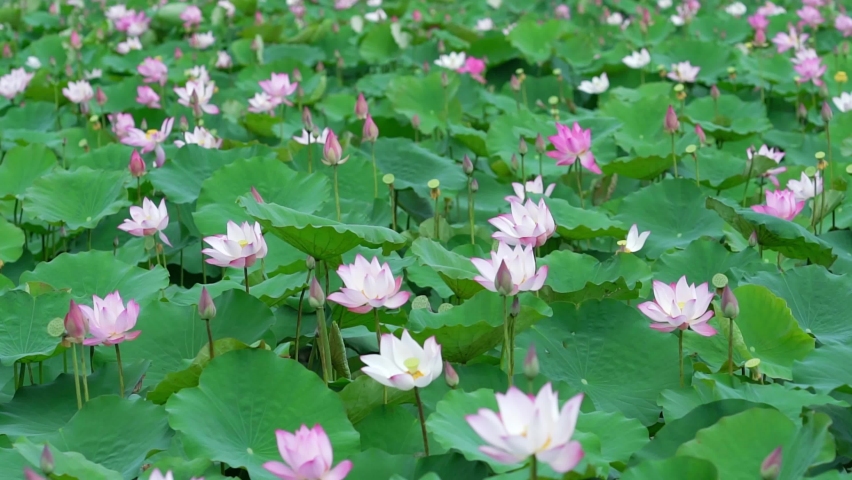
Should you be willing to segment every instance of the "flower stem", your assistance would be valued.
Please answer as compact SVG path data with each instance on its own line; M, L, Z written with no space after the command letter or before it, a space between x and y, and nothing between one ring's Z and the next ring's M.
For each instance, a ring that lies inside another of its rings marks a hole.
M72 353L73 367L75 379L75 387L78 410L82 409L82 404L80 386L79 372L76 351L76 343L72 343Z
M729 375L733 376L733 343L734 323L734 319L730 317L729 322L729 326L728 349L728 365Z
M509 386L513 386L513 377L510 365L510 334L508 308L508 297L503 295L503 308L504 330L503 355L504 354Z
M299 359L299 350L300 336L302 320L303 305L304 297L307 287L303 287L300 294L297 311L297 317L295 337L294 350L294 358L297 362ZM309 269L307 276L306 285L310 282L311 275L311 271Z
M747 196L748 189L754 164L754 156L749 162L749 166L746 179L744 192L741 204L745 207Z
M684 387L684 373L683 350L683 330L678 329L678 344L679 352L678 356L679 364L679 383L680 387Z
M88 382L87 379L88 373L86 361L86 354L85 349L81 347L81 379L83 387L83 396L84 402L88 402L90 397L89 396Z
M537 474L537 459L535 455L531 455L530 466L530 480L536 480L538 479Z
M429 457L429 447L426 427L425 423L425 419L422 402L420 396L419 387L414 387L415 400L417 404L419 416L421 427L421 431L423 439L425 455Z
M319 334L317 350L319 351L324 382L327 385L331 379L331 368L330 349L325 315L324 310L324 306L320 306L316 311Z
M525 183L525 177L526 179L525 172L525 155L521 153L521 183Z
M475 223L474 198L474 194L472 190L472 178L468 180L468 211L470 230L470 235L471 245L475 245Z
M312 135L309 131L308 136L308 142L307 146L308 158L308 173L312 173L312 158L311 139Z
M117 361L118 367L119 377L120 397L124 399L125 389L124 380L123 367L121 357L119 344L116 344L115 347Z
M579 159L575 163L577 171L577 183L578 193L580 198L581 208L584 208L584 197L582 183L582 168L579 163Z
M678 178L678 174L677 161L675 147L675 136L672 132L671 137L672 157L674 176L676 178Z
M439 221L440 217L439 203L439 199L435 197L434 216L434 231L435 241L440 242L440 225Z
M334 190L337 220L339 223L341 220L341 210L339 194L338 179L338 167L336 164L333 168L333 172Z
M376 159L375 154L375 140L372 143L372 164L373 168L374 190L374 198L378 198L378 176Z
M381 353L381 326L378 309L374 308L374 317L376 333L377 345ZM384 386L383 391L383 404L387 405L388 401L388 388Z
M209 355L211 361L215 356L214 342L210 322L209 318L205 320L206 325L207 337L208 335Z
M244 266L244 270L245 288L246 293L249 294L250 292L249 278L247 266Z
M543 179L543 167L542 156L539 152L538 155L539 171L540 177L541 175Z

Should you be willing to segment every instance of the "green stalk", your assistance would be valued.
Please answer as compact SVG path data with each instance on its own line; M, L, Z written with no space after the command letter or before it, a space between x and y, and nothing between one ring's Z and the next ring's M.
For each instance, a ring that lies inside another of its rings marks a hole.
M120 396L122 398L124 398L125 390L123 367L121 357L119 344L115 344L115 348L118 367L119 378Z
M472 189L472 179L468 179L468 211L470 230L470 236L471 244L475 246L475 221L474 214L475 216L474 205L474 195Z
M678 329L678 343L679 351L678 355L679 365L679 383L680 387L684 387L684 373L683 350L683 330Z
M509 350L511 342L510 341L510 331L508 309L507 303L508 301L508 296L503 296L503 310L504 330L503 353L505 357L506 367L508 379L508 384L511 388L513 384L513 377L510 366L510 354Z
M423 440L424 446L424 451L426 456L429 457L429 448L427 432L425 422L425 418L422 401L421 401L419 389L418 387L414 387L415 400L417 404L419 416L421 427L421 432Z
M86 360L86 353L84 348L81 348L81 373L83 389L84 397L83 395L84 402L88 402L90 397L89 396L88 382L87 379L88 374Z
M323 375L323 379L326 385L331 381L331 366L330 347L324 310L324 306L320 306L316 311L317 315L317 321L319 330L319 334L317 350L319 351Z
M674 175L675 178L678 178L677 160L676 156L675 145L675 137L674 133L672 133L671 138L672 156Z
M378 177L377 166L375 154L375 140L372 143L372 164L373 168L374 190L374 198L378 198Z
M72 342L72 351L73 367L75 379L75 388L78 410L82 409L81 391L80 386L79 372L77 359L76 352L76 344Z
M341 210L339 193L338 180L338 166L334 164L333 168L333 172L334 190L337 220L339 223L341 220Z
M381 325L379 317L378 309L373 308L376 332L377 346L381 354ZM384 386L383 391L383 404L387 405L388 401L388 388Z
M537 474L537 459L535 455L531 455L530 472L530 480L536 480L538 479Z
M733 345L734 323L734 319L730 317L729 322L729 327L728 350L728 359L729 375L733 376Z

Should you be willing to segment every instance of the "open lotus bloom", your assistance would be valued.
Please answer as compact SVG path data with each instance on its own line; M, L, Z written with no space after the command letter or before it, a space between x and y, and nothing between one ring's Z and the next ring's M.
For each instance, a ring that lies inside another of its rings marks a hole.
M556 165L563 166L569 166L579 159L581 165L588 170L597 174L601 174L602 172L596 162L594 156L590 150L591 146L591 129L583 130L576 121L571 128L556 122L557 134L547 138L557 150L547 152L548 156L556 160Z
M521 291L536 291L541 289L547 277L548 267L543 265L536 273L536 263L532 245L524 247L519 245L513 248L504 243L500 243L496 252L491 251L491 260L472 257L471 261L481 274L473 279L490 291L497 292L496 279L501 263L505 264L511 275L512 290L508 295L514 295Z
M798 200L793 191L789 190L766 191L766 205L754 205L751 207L753 211L769 215L786 220L792 221L804 207L805 200Z
M527 193L542 195L549 197L557 184L551 184L545 189L544 189L542 177L539 175L532 181L528 181L523 184L516 182L512 184L515 195L511 196L506 196L504 200L511 202L517 202L522 203L525 199Z
M109 294L103 299L97 296L93 296L93 308L85 305L78 305L87 320L89 331L93 338L84 339L83 344L88 346L101 345L107 346L119 344L125 341L132 341L140 335L141 331L129 331L135 326L140 309L138 303L134 300L130 300L125 307L119 292L117 291Z
M768 146L764 144L756 152L757 155L767 157L780 164L781 160L785 157L785 152ZM778 167L767 170L762 176L767 177L776 187L779 186L779 182L776 176L787 171L787 167ZM754 147L749 147L746 152L749 160L753 160L755 153Z
M813 180L803 171L801 174L800 180L789 180L787 184L787 188L792 191L796 200L805 201L818 195L823 192L823 182L820 173L817 171Z
M150 199L144 198L142 207L132 206L129 208L131 219L125 219L123 224L119 225L117 228L135 236L150 236L158 233L160 238L166 245L171 246L170 242L163 231L169 225L169 216L166 208L165 199L162 199L158 207Z
M524 205L519 202L510 202L511 212L506 214L502 214L489 220L491 224L500 230L491 236L495 239L510 245L522 245L541 246L555 233L555 223L544 200L540 199L538 205L529 198Z
M427 386L434 380L440 377L443 370L443 364L440 346L434 337L427 338L422 347L410 336L407 330L404 329L400 340L391 334L385 334L381 336L380 350L379 354L364 355L360 358L365 365L361 371L383 385L405 391L415 388L423 388Z
M635 253L642 249L647 239L651 232L647 231L639 233L637 225L633 224L629 230L626 240L621 240L617 242L620 247L620 251L626 253Z
M709 291L707 282L697 286L688 284L685 275L675 284L669 284L654 280L653 285L655 300L638 305L639 310L654 322L649 326L653 329L663 332L691 329L702 336L714 336L717 332L713 327L707 324L708 320L714 316L714 312L708 308L715 295Z
M399 308L407 302L410 296L410 292L400 290L403 277L394 278L393 274L388 263L380 264L376 256L369 263L362 255L358 254L353 264L341 265L336 271L346 285L340 291L328 295L328 300L339 304L356 313L368 313L374 308L384 307L390 309Z
M211 264L222 267L247 268L253 266L257 259L265 258L267 252L267 246L262 234L260 224L255 222L253 226L246 221L240 226L232 221L227 222L227 234L204 237L205 242L213 248L206 248L201 252L211 257L205 260Z
M333 460L333 452L329 438L322 427L318 424L310 429L304 424L294 434L283 430L276 430L276 435L278 450L284 462L271 461L264 463L263 467L278 478L284 480L342 480L348 475L353 466L351 461L347 460L341 462L336 466L332 468Z
M688 61L681 62L671 65L671 69L668 74L668 78L681 83L691 83L695 82L701 67L694 66Z
M597 77L593 77L591 81L586 80L582 81L578 87L578 89L586 93L591 94L599 94L605 92L609 87L609 83L608 78L606 72Z
M132 146L140 147L143 154L154 150L156 157L155 166L160 167L164 164L166 159L162 144L169 136L173 127L174 121L174 117L169 117L164 120L160 130L153 129L146 131L136 128L129 129L127 135L121 139L121 143Z
M528 395L515 387L511 387L506 394L495 394L500 413L481 408L476 415L467 415L466 420L471 427L488 445L479 447L481 452L501 463L510 464L522 462L534 455L538 461L546 463L556 472L563 473L573 470L585 456L579 441L571 440L574 432L583 398L583 393L573 396L560 410L558 395L553 390L549 382L539 392L536 396Z

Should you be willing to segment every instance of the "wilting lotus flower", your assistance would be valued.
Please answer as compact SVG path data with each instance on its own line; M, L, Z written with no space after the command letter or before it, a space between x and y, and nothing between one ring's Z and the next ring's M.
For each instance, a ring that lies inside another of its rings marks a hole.
M757 155L766 157L771 159L778 163L784 158L785 152L771 148L764 144L760 148L757 152ZM776 176L787 171L787 167L778 167L766 171L762 176L766 177L777 187L779 184L778 180ZM746 152L749 160L752 160L755 153L753 147L749 147Z
M563 166L570 166L579 158L581 166L594 173L598 174L602 173L598 165L596 164L594 156L590 150L591 146L591 129L583 130L578 123L574 123L572 129L557 122L556 126L558 134L547 138L557 150L547 152L548 156L556 160L556 165Z
M142 45L138 37L131 37L126 40L119 43L116 47L116 52L122 55L126 55L133 50L142 50Z
M677 283L668 284L654 280L653 285L655 300L642 303L638 307L640 311L654 322L650 325L653 329L663 332L670 332L677 329L682 330L690 329L703 336L714 336L717 332L713 327L707 324L708 320L713 317L714 312L708 308L715 295L709 291L707 282L696 287L687 283L686 276L682 276Z
M532 245L524 247L519 244L513 248L504 243L500 243L496 252L492 251L490 260L472 257L471 261L481 274L473 279L490 291L497 292L496 279L501 264L505 264L511 276L512 289L507 296L515 295L520 291L536 291L542 288L547 276L548 266L543 266L536 272L536 263Z
M542 245L555 233L555 223L543 198L536 204L529 198L524 205L519 202L510 202L511 212L499 215L488 221L499 230L491 236L495 239L510 245L529 245L537 247Z
M215 38L211 30L210 32L204 33L196 33L192 35L189 41L190 46L197 49L202 50L207 48L215 43Z
M88 81L82 80L83 81L69 82L66 88L62 88L63 95L70 101L76 104L86 104L94 98L94 91L91 85Z
M643 48L642 50L633 52L628 56L624 57L622 60L627 66L633 69L640 69L646 66L650 63L650 55L647 49Z
M33 77L35 73L28 73L22 68L14 69L9 73L0 77L0 95L10 100L14 99L19 94L23 93L26 89L29 83Z
M129 208L131 219L125 219L123 224L119 225L118 229L122 230L132 235L142 237L158 234L160 239L167 245L172 246L163 231L168 226L169 220L169 216L166 208L165 199L162 199L158 207L149 198L144 198L142 207L132 206Z
M792 221L804 207L804 200L798 200L793 192L789 190L778 190L774 191L766 191L766 205L754 205L751 207L753 211L777 217L785 220Z
M294 136L293 140L300 144L304 145L313 144L325 144L328 137L331 132L330 128L324 128L320 133L319 137L314 138L308 131L303 129L300 136Z
M196 116L201 116L201 112L213 115L218 114L219 110L217 106L210 104L212 96L216 89L214 82L205 83L199 80L191 80L186 83L185 87L178 87L173 89L179 98L178 103L192 108Z
M689 61L671 64L671 69L668 74L668 78L683 83L691 83L695 82L701 67L692 66Z
M126 136L135 126L135 122L133 117L131 114L119 113L109 114L108 117L112 125L112 132L120 139Z
M184 141L178 139L174 142L177 147L181 148L185 145L190 144L194 144L206 149L216 149L220 148L223 139L218 139L209 131L203 127L196 126L193 132L188 131L184 133Z
M635 253L642 249L647 239L651 232L647 231L640 233L639 234L637 225L633 224L629 230L626 240L621 240L616 243L621 246L620 251L627 253Z
M544 189L542 177L539 175L532 181L525 182L525 184L517 183L512 184L515 194L510 196L505 197L505 201L522 203L526 197L526 193L539 194L549 198L556 185L555 183L548 185L547 190Z
M852 110L852 93L848 92L844 92L838 97L833 97L832 100L836 107L842 112L846 112Z
M263 91L275 99L280 103L282 102L291 107L292 103L286 98L293 94L298 88L298 82L292 83L290 81L289 75L285 73L283 74L273 73L270 78L272 79L260 81L259 84Z
M179 16L180 19L184 21L183 27L188 29L193 27L199 25L203 19L203 16L201 11L197 6L193 5L188 5L184 10Z
M148 57L137 67L137 72L143 76L143 82L148 83L158 83L162 86L168 81L168 69L159 57L156 58Z
M253 266L257 259L265 258L267 251L267 246L262 234L260 224L255 222L254 227L245 221L241 226L229 220L227 224L227 234L204 237L205 242L213 248L206 248L201 252L212 258L206 259L207 263L222 267L247 268Z
M162 147L162 144L167 138L171 132L174 121L174 117L168 117L163 123L160 130L153 129L145 132L137 128L129 130L127 136L121 139L122 143L130 146L141 147L141 153L147 153L154 150L156 154L156 160L155 165L158 167L162 166L165 161L165 152Z
M348 474L353 466L351 461L345 459L332 469L333 457L332 448L329 438L321 426L317 424L309 430L305 424L294 434L283 430L276 430L276 435L279 452L284 462L269 461L264 463L263 467L281 480L343 480Z
M604 93L609 87L609 83L608 78L605 72L597 77L593 77L591 81L583 80L578 87L578 89L586 93L591 94L597 94Z
M435 379L440 378L443 368L441 349L434 336L427 339L422 347L411 337L407 330L403 330L402 338L398 339L391 334L383 334L381 338L380 353L361 356L361 361L366 365L361 371L383 385L405 391L415 388L423 388L429 385Z
M800 180L789 180L787 184L787 189L793 192L793 194L796 200L805 201L818 195L823 192L823 182L819 172L816 172L814 180L802 171Z
M455 52L448 53L450 54L441 55L438 59L434 61L435 65L448 69L457 71L465 65L466 61L466 54L462 52L461 53Z
M380 264L376 256L369 262L358 253L353 264L345 264L338 267L337 272L345 285L340 292L333 293L328 296L328 300L339 304L356 313L368 313L374 308L384 307L390 309L399 308L407 302L410 296L409 292L400 290L403 277L394 278L388 263Z
M142 86L137 86L137 96L136 101L140 104L149 108L153 108L157 109L161 108L159 95L150 87L146 85Z
M789 33L780 32L776 34L772 41L776 45L778 53L782 53L790 49L799 50L803 48L809 36L808 34L799 34L794 27L790 26L789 29Z
M553 391L551 384L547 383L535 397L524 393L516 387L511 387L506 394L495 394L500 413L487 409L480 409L477 414L467 416L466 421L477 434L490 445L479 446L480 451L499 462L507 464L520 463L533 456L539 461L546 463L555 471L561 474L573 470L585 456L579 441L572 440L584 394L578 394L571 398L560 410L558 394Z
M130 300L125 307L119 292L115 291L109 294L103 299L97 296L93 296L93 308L83 305L79 306L88 321L89 331L93 337L82 341L85 346L103 345L109 346L136 339L142 331L129 332L136 324L140 309L136 300Z

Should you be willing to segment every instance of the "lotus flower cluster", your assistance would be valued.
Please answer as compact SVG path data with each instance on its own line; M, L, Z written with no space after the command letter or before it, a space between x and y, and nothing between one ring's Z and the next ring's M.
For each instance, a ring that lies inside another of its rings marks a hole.
M713 293L708 290L708 285L705 281L697 287L693 284L688 284L686 276L682 276L677 283L668 284L656 280L652 283L655 300L642 303L638 307L640 311L654 322L650 326L657 331L666 332L690 329L703 336L714 336L717 332L713 327L707 324L708 320L714 316L714 312L708 308L714 297Z
M337 272L345 286L338 292L333 293L328 296L328 300L339 304L356 313L367 313L376 308L384 307L390 309L399 308L407 302L410 296L410 292L400 290L403 278L401 277L394 278L388 263L380 264L376 256L369 263L362 255L358 254L353 264L345 264L338 267Z

